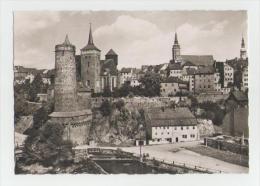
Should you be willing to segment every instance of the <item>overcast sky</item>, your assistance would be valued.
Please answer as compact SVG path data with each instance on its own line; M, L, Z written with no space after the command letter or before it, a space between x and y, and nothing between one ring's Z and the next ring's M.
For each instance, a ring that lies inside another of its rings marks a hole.
M94 40L95 45L101 50L101 59L112 47L119 57L119 68L124 67L139 67L146 64L155 64L168 63L171 57L171 50L174 39L174 32L177 31L182 54L207 55L212 54L216 60L222 60L239 57L239 53L242 34L243 34L247 45L247 16L246 11L129 11L87 11L59 12L40 11L36 12L14 12L14 25L15 65L22 65L27 67L46 68L54 68L54 46L63 42L66 34L69 35L70 42L76 46L77 54L79 54L81 49L86 45L88 40L89 24L91 21Z

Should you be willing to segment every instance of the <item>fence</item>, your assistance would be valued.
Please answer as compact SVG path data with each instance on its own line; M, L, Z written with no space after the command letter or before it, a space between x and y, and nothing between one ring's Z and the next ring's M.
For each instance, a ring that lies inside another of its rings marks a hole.
M224 171L213 169L203 167L174 161L173 162L165 161L165 160L153 157L149 157L145 156L147 157L142 157L143 164L144 163L145 163L151 166L151 164L154 166L159 167L163 167L169 169L174 169L178 168L183 169L189 172L189 171L193 172L202 173L206 173L210 174L215 173L225 173ZM120 149L115 150L113 149L106 149L97 148L88 150L84 149L80 149L76 150L79 152L80 151L82 153L77 153L81 155L82 155L88 152L98 152L103 154L104 155L117 155L117 158L122 159L122 160L131 158L132 160L141 161L140 154L138 154L132 153L120 150ZM108 159L110 158L106 157L104 158ZM123 157L128 157L126 158Z
M248 156L249 150L249 149L248 145L244 145L240 144L234 142L234 143L229 142L219 139L204 138L204 145L209 146L213 148L220 149L218 150L229 151L238 154L240 154Z

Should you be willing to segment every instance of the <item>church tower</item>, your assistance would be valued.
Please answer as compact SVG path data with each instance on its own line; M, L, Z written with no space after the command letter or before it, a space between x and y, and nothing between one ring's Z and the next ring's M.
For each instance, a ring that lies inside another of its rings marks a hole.
M247 52L245 46L244 37L242 37L241 45L240 54L240 58L244 60L247 58Z
M180 46L178 42L177 34L175 31L175 37L174 44L172 48L172 63L175 63L181 61L179 60L180 58Z
M91 89L91 91L97 93L101 91L100 82L100 52L101 52L94 44L93 40L91 24L90 23L89 37L87 45L81 49L81 77L83 85Z

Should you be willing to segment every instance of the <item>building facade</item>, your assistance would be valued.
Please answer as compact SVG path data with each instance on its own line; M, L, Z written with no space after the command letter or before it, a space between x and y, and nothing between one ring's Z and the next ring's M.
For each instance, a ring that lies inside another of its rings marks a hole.
M165 97L170 96L174 96L178 93L186 93L188 90L188 82L183 81L176 77L168 77L160 83L160 92L161 96Z
M98 93L101 92L100 79L100 71L101 67L100 62L100 56L101 50L98 49L94 44L92 34L91 26L90 25L89 38L87 45L81 49L81 80L83 84L84 85L92 90L92 92Z
M151 138L149 141L149 145L150 144L175 143L189 141L194 141L199 139L199 134L197 126L197 121L195 117L190 111L188 108L184 107L178 107L173 109L167 108L156 108L150 109L149 113L149 117L151 124L150 134Z
M194 93L202 93L213 92L214 90L214 69L209 67L202 67L197 70L194 76Z
M248 89L248 66L246 66L243 68L242 75L242 90L244 90L244 91Z

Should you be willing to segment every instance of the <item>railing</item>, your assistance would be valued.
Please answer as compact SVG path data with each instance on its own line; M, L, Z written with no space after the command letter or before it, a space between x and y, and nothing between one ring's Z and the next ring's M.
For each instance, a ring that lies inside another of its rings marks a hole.
M221 170L212 169L199 166L175 161L170 162L159 158L151 157L143 157L144 163L151 161L155 162L159 165L162 165L174 168L175 167L177 167L193 171L197 172L213 174L211 173L228 173ZM123 151L119 149L115 150L113 149L109 149L95 148L95 151L93 148L93 151L91 149L87 152L98 152L103 153L104 151L104 155L107 154L111 154L118 155L120 156L118 157L99 157L101 158L96 157L92 157L92 159L97 160L136 160L140 161L140 154L131 153L129 152ZM128 157L122 157L120 155L123 155ZM84 152L83 150L81 151L86 153L86 149Z

